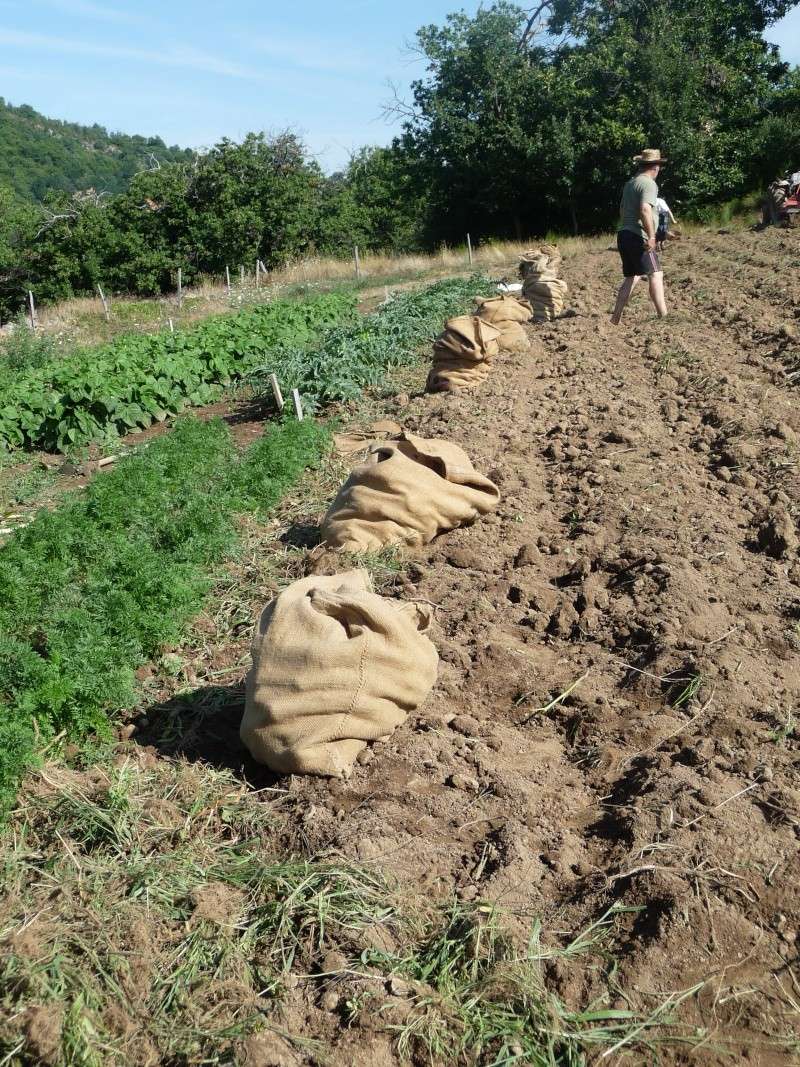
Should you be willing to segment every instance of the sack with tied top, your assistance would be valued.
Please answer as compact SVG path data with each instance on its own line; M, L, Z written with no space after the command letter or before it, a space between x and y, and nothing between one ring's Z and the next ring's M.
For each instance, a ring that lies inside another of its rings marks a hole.
M323 521L320 538L331 548L356 552L375 551L392 544L418 545L428 543L440 533L464 525L493 510L501 498L498 488L475 470L468 456L459 446L442 440L431 440L404 433L393 439L373 446L365 463L355 468L337 495Z
M239 734L254 758L275 772L341 776L348 771L368 742L387 738L427 696L437 677L438 653L426 634L430 621L429 610L411 603L398 603L372 593L368 572L356 570L333 576L304 578L284 590L263 611L252 646L252 666L247 678L245 711Z
M543 244L538 247L527 251L522 255L519 270L519 275L523 281L531 273L550 278L557 278L560 272L562 263L562 256L557 246L550 244Z
M539 276L531 274L526 277L523 286L523 291L533 310L533 317L535 321L551 320L563 313L565 306L565 298L568 292L567 283L560 279L545 279Z
M518 350L529 347L529 338L522 327L522 323L530 321L532 314L532 307L526 299L520 299L512 295L503 295L490 298L477 298L477 313L481 320L489 323L501 331L498 342L500 348L506 350Z
M433 344L433 364L428 377L426 388L430 392L451 390L478 385L488 378L492 360L498 355L500 330L475 316L458 316L447 321L443 332Z

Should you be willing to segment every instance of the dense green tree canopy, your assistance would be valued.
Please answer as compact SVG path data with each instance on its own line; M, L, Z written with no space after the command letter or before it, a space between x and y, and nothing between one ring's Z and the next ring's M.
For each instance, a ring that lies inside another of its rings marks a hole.
M672 158L665 179L675 200L694 207L740 195L761 179L763 169L753 151L763 127L779 111L789 123L797 107L780 110L796 92L794 78L760 34L793 3L702 0L555 0L529 11L503 0L470 16L451 15L444 26L426 26L417 34L417 46L427 63L427 75L413 84L413 101L407 110L403 144L408 154L419 161L431 193L430 232L433 238L456 239L467 230L482 233L524 233L608 225L615 213L619 185L629 171L631 156L644 145L660 146ZM773 165L781 153L773 130Z

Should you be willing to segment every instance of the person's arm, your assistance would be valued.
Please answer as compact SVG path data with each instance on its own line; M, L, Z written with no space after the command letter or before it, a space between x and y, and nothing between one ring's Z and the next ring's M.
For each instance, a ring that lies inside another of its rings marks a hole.
M655 247L655 238L656 230L655 223L651 206L646 200L642 200L640 207L640 220L643 228L646 234L648 246L651 250Z
M669 217L672 223L677 225L677 220L673 213L672 213L671 209L667 208L669 216Z

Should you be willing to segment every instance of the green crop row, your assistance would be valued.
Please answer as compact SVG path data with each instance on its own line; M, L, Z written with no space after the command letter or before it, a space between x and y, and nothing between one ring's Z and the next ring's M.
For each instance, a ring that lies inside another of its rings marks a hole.
M102 438L110 432L124 433L147 426L190 407L208 403L218 398L223 386L264 362L271 351L289 346L303 350L326 328L355 318L355 299L351 294L333 293L304 302L278 301L236 314L218 316L176 334L128 335L100 348L85 349L21 373L8 367L0 371L0 440L12 445L61 450Z
M324 333L319 344L308 348L287 348L271 357L269 366L256 370L247 380L258 390L268 394L267 379L268 372L276 372L282 380L299 389L309 407L314 408L331 402L355 400L365 387L377 385L390 368L416 360L420 346L434 339L441 332L445 319L466 312L476 294L488 294L490 283L486 277L475 275L471 277L445 280L423 289L394 296L375 313L353 322L334 326Z
M225 424L187 419L139 453L122 460L114 471L97 479L52 511L40 513L29 527L15 535L0 553L0 811L12 801L17 783L39 749L59 735L78 740L92 733L109 734L109 714L135 701L135 669L178 639L187 620L198 611L210 584L211 567L236 545L235 513L245 511L263 513L273 507L296 478L325 451L329 432L311 420L275 425L240 458Z

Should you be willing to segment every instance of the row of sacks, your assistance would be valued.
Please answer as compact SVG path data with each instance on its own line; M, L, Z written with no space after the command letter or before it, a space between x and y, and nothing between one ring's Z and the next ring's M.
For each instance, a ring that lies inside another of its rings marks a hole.
M535 321L550 321L563 313L569 286L559 277L562 261L561 254L556 246L545 244L522 254L519 271L523 287L523 295L532 308L532 316Z
M488 378L493 362L501 350L520 351L529 347L529 340L522 324L531 320L533 312L530 302L511 295L502 295L495 297L478 299L475 314L456 317L447 321L444 330L434 343L432 364L426 387L430 392L447 391L479 385Z
M294 583L268 605L261 617L252 645L252 666L247 679L245 712L239 734L255 759L277 772L340 776L348 773L361 750L371 741L384 739L425 699L436 681L439 654L427 634L432 619L428 607L386 599L373 592L367 571L360 569L328 577L311 576ZM476 471L466 453L456 445L403 432L370 448L366 462L355 468L333 501L322 524L322 540L330 548L357 552L375 551L390 545L422 545L495 509L501 497L497 485Z

